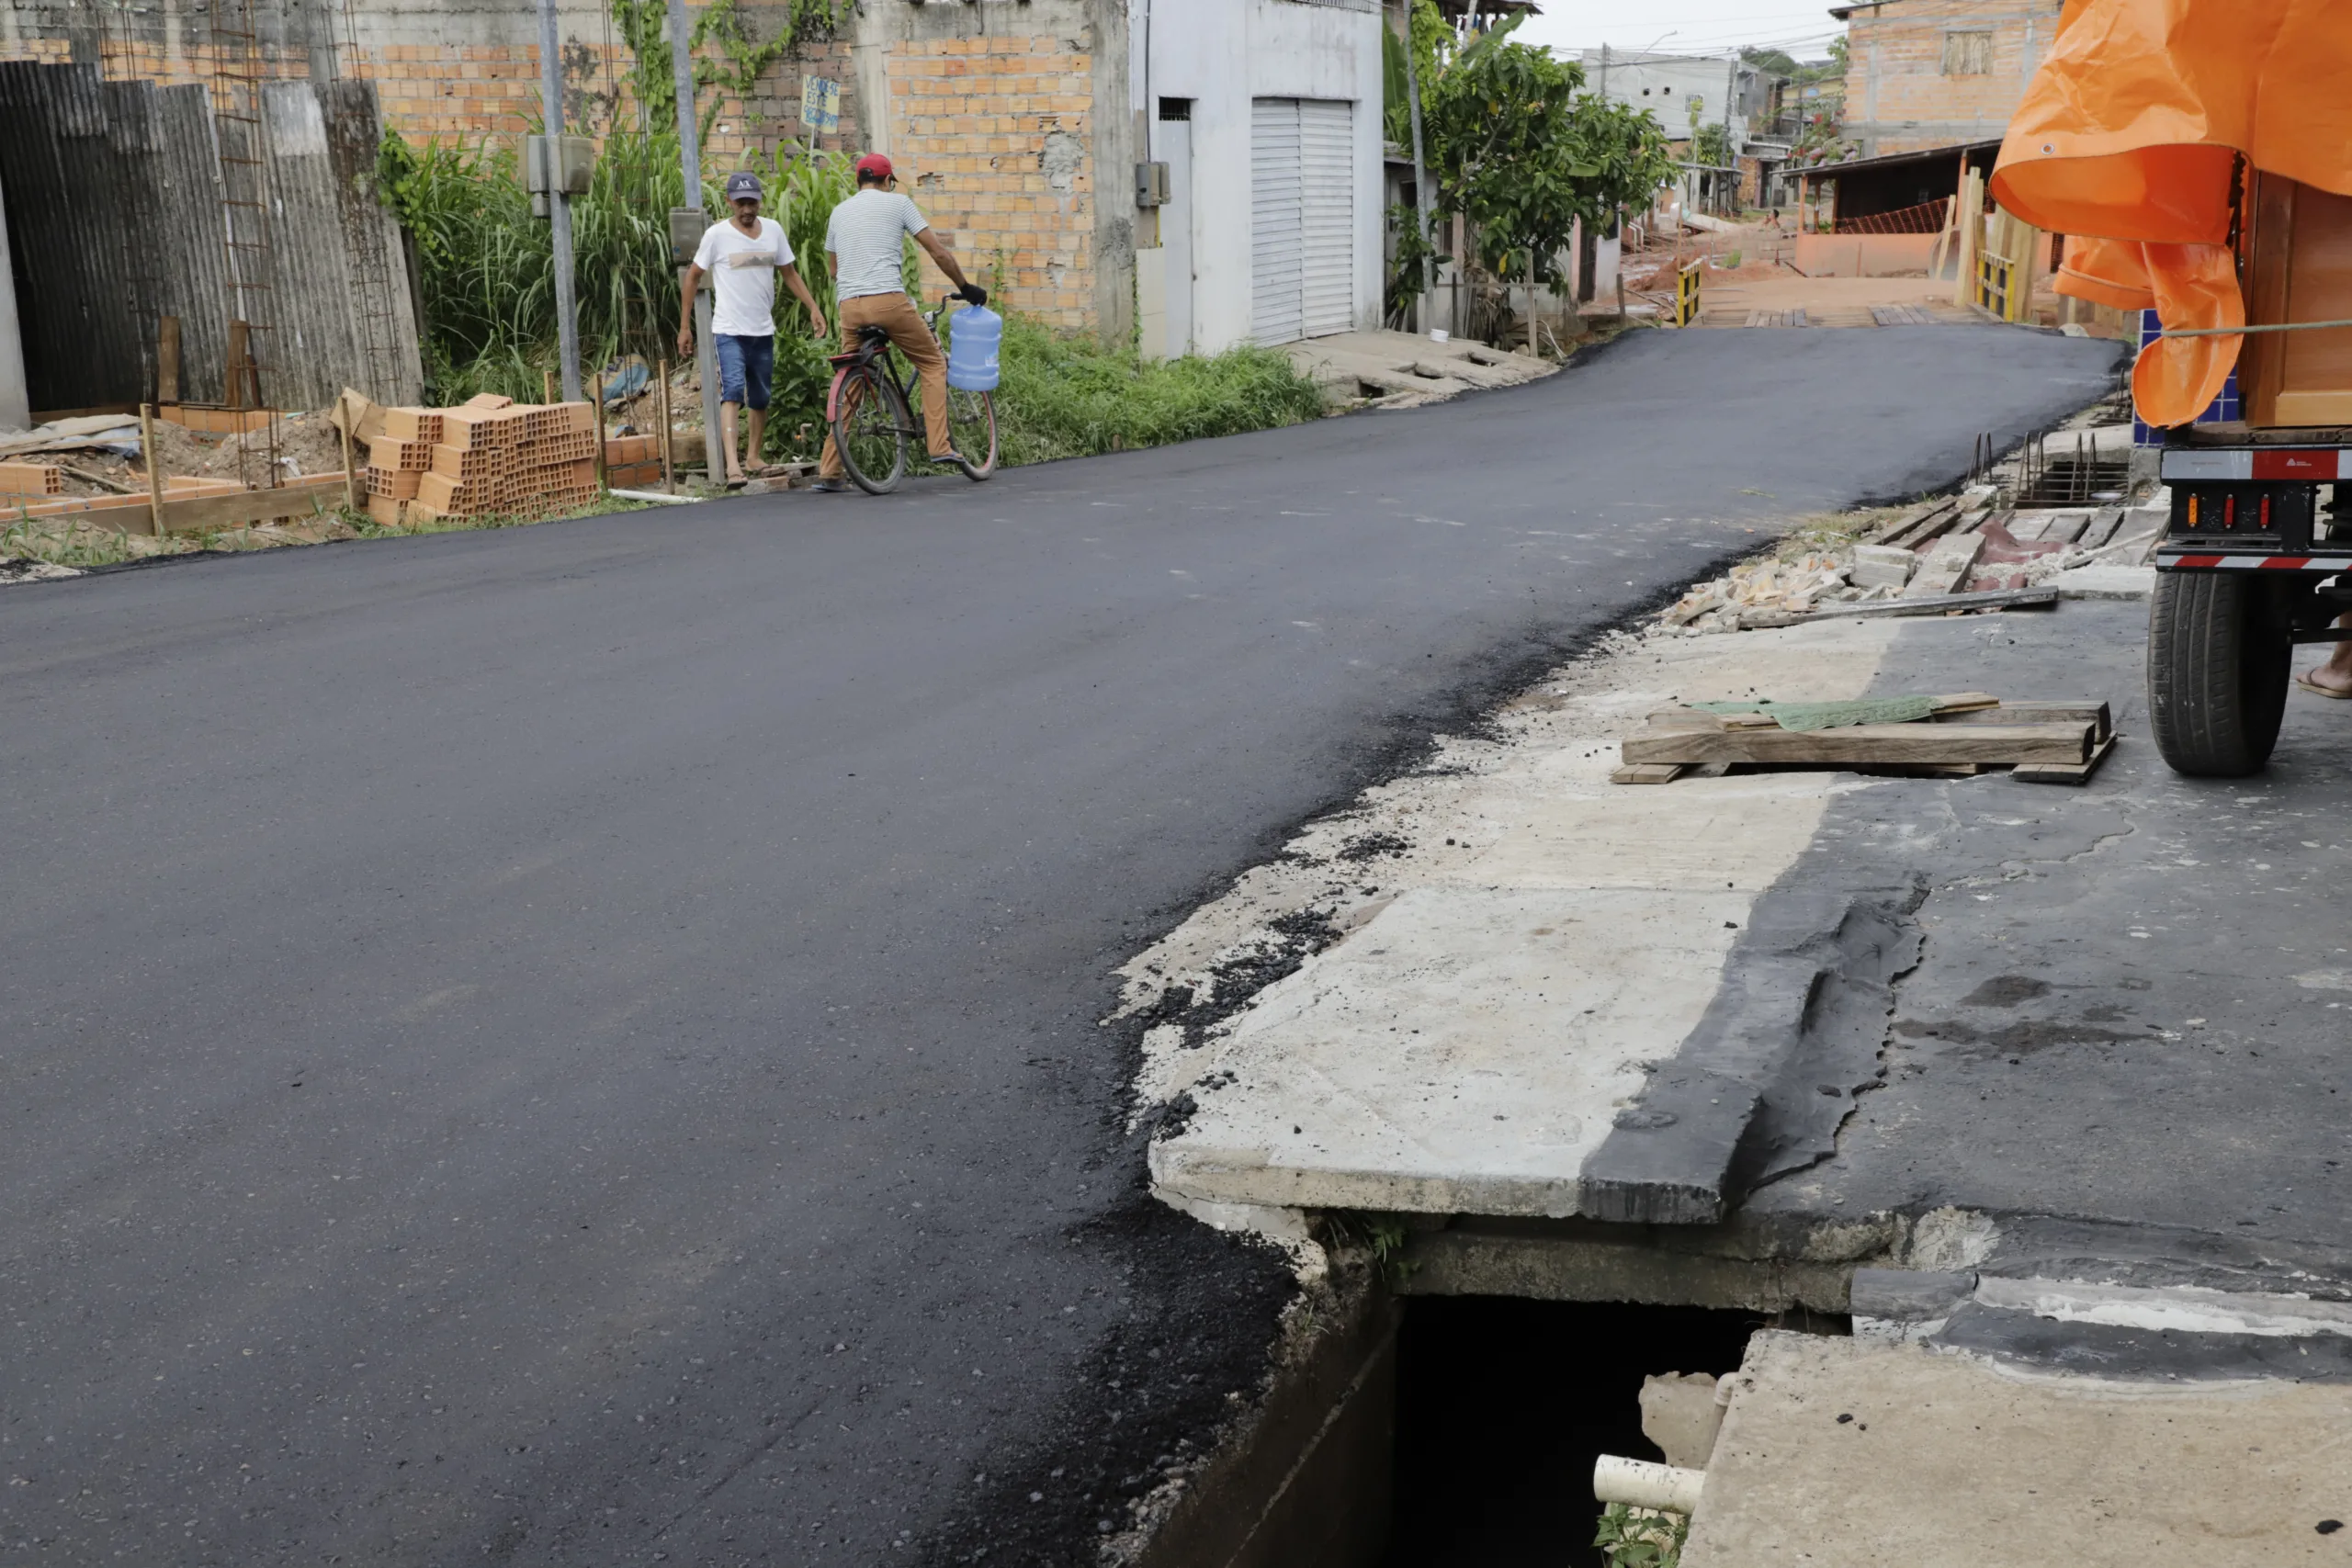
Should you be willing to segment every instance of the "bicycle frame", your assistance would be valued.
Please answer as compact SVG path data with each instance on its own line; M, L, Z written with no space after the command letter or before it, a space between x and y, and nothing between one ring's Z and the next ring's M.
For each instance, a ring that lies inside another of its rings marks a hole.
M912 427L892 427L904 436L921 436L926 434L919 397L919 377L895 350L895 344L886 337L877 343L862 343L855 349L828 356L837 368L829 387L825 415L829 423L840 416L839 401L848 372L868 367L878 359L884 362L881 374L898 391L901 404L908 409L914 421ZM936 344L939 317L957 295L949 295L922 317Z

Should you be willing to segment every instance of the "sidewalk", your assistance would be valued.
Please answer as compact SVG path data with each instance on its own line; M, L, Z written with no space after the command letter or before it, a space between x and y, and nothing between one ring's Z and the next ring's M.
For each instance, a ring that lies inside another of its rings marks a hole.
M2235 783L2176 778L2145 736L2146 568L2106 567L2097 596L2006 614L1620 637L1412 774L1321 822L1129 968L1131 1005L1156 1010L1141 1098L1161 1121L1150 1164L1161 1197L1214 1223L1298 1236L1312 1210L1374 1211L1404 1222L1399 1290L1852 1314L1858 1338L1821 1345L1758 1338L1695 1523L1688 1563L2336 1562L2352 1552L2320 1519L2352 1519L2352 1406L2336 1382L2352 1382L2352 1075L2344 1068L2352 943L2342 923L2352 736L2341 710L2296 693L2270 772ZM1963 691L2110 704L2120 744L2086 786L1791 770L1612 785L1618 740L1658 706L1722 698L1836 699ZM1892 1413L1861 1451L1836 1422L1868 1390Z

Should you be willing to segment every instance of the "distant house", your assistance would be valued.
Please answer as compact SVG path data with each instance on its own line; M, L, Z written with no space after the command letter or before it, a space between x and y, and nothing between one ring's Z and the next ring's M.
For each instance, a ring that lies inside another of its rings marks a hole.
M1858 145L1863 157L1878 157L1999 140L2056 32L2062 8L2061 0L1864 0L1830 7L1829 15L1848 24L1849 71L1846 82L1844 139Z
M1724 126L1734 155L1745 151L1750 121L1769 98L1769 78L1736 57L1616 51L1605 48L1584 51L1580 58L1588 92L1611 102L1653 112L1672 139L1691 140L1699 128L1709 125Z

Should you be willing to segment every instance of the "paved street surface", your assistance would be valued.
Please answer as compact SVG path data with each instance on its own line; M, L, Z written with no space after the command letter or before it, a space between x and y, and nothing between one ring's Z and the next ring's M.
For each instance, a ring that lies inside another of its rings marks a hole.
M912 489L891 501L789 495L502 532L271 552L9 589L0 602L0 837L5 848L0 1275L12 1349L0 1370L0 1542L25 1562L871 1562L913 1557L1080 1561L1122 1477L1250 1386L1286 1281L1276 1263L1150 1203L1117 1112L1136 1042L1104 1028L1114 965L1312 812L1394 767L1431 728L1797 513L1949 481L1983 430L2005 442L2098 395L2110 346L1989 327L1826 333L1644 334L1555 379L1430 409Z

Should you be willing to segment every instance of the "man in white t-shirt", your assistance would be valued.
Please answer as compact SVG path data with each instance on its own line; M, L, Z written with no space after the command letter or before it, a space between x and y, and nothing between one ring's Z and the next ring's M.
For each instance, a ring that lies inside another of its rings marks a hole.
M953 458L947 414L946 360L917 307L905 291L902 261L903 236L910 235L973 306L986 304L987 291L968 282L955 258L908 197L896 192L894 169L887 156L872 152L856 160L856 193L836 206L830 217L825 244L831 274L835 281L842 351L853 350L863 326L880 325L918 371L929 455L935 463ZM820 457L818 490L840 491L845 469L830 433Z
M711 276L715 296L712 332L721 378L720 443L726 483L741 485L748 477L736 451L737 410L749 406L747 467L763 475L771 471L761 457L774 364L775 281L779 274L808 311L816 339L822 344L829 335L820 307L794 264L795 255L780 224L759 214L763 191L756 175L740 171L728 178L725 191L734 216L707 229L684 281L678 349L682 358L693 353L695 300L701 279ZM706 457L712 473L721 472L718 463Z

